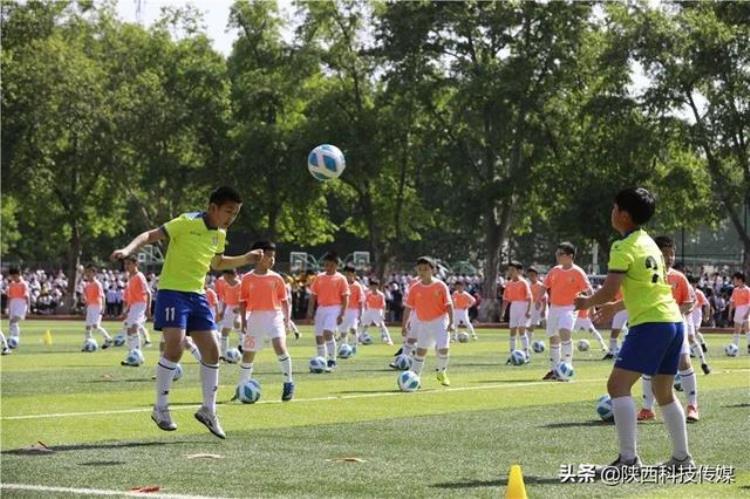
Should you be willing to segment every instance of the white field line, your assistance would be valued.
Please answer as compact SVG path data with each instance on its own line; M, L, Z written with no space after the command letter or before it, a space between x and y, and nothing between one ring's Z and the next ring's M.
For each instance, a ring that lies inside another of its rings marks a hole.
M9 490L20 490L53 493L63 493L98 496L143 497L166 499L221 499L217 496L206 496L175 494L154 492L156 493L145 492L125 491L101 489L77 488L48 486L25 484L4 483L0 485L0 489Z
M319 397L302 399L293 399L291 403L302 403L328 401L400 396L414 396L440 394L452 392L477 391L510 388L545 386L551 386L553 382L545 381L517 383L507 383L468 387L460 387L430 390L420 391L406 394L398 391L388 392L379 392L363 394ZM2 421L53 418L107 415L150 412L152 407L103 411L39 414L15 416L3 416ZM170 406L170 410L174 411L183 410L193 410L199 408L200 404L188 405ZM576 381L573 385L597 383L604 385L607 380L599 379ZM290 403L278 400L261 400L255 404L275 404Z

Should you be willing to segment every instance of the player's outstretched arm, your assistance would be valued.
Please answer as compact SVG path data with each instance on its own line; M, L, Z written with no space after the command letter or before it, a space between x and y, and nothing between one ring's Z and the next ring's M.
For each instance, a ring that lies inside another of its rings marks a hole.
M616 294L622 283L625 273L609 272L601 288L590 297L580 296L575 299L575 306L576 310L587 309L613 301Z
M136 252L141 247L146 244L149 244L160 241L167 237L161 228L156 228L142 233L135 238L126 246L124 248L115 250L110 256L110 260L114 261L123 259Z
M227 256L222 254L214 256L211 262L211 268L215 271L220 271L239 267L250 264L257 263L263 256L263 249L257 249L238 256Z

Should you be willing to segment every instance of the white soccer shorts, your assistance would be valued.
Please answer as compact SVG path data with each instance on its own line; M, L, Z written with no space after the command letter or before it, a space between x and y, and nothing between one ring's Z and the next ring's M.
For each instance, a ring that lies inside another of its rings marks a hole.
M125 323L128 328L137 325L144 323L146 320L146 310L147 306L145 302L133 303L135 304L130 305L126 319Z
M576 317L576 312L573 305L567 306L558 306L552 305L549 309L546 331L548 337L558 336L561 329L565 329L569 331L573 331Z
M574 327L575 330L582 330L589 331L595 329L594 325L589 317L577 317Z
M541 305L537 309L536 304L532 304L531 313L530 326L539 326L542 321L546 319L547 311L545 306Z
M417 321L412 325L415 330L415 335L417 339L417 344L420 349L429 349L434 346L437 349L448 349L450 342L450 338L447 330L448 322L447 314L440 317L431 321Z
M454 317L455 323L457 327L462 325L466 326L470 326L470 320L469 316L468 309L455 309L454 313Z
M356 330L359 325L359 316L360 310L359 308L355 309L347 308L344 315L340 329L343 332L348 332L351 330Z
M10 300L9 307L9 317L12 318L16 317L22 320L25 319L27 312L27 302L25 298L14 298Z
M384 315L383 309L365 309L363 313L361 322L362 326L366 327L372 325L378 326L382 321L383 323Z
M101 313L102 307L99 305L88 305L86 308L86 327L99 327L101 324L101 320L102 316Z
M684 331L683 342L680 354L683 355L685 354L690 355L690 346L688 338L689 334L691 334L691 323L686 319L688 318L683 317L683 327Z
M736 308L734 314L734 320L735 324L741 324L747 321L746 316L750 307L750 305L743 305Z
M285 338L286 334L283 315L282 311L272 310L270 311L254 311L248 318L247 327L247 331L243 338L243 349L246 351L258 352L262 349L266 339L271 340L275 338Z
M238 312L235 312L235 308L232 306L227 306L223 316L222 320L219 325L220 330L227 329L235 329L235 322L238 316L239 316Z
M531 319L526 317L526 313L528 305L528 301L515 301L510 303L510 311L509 328L525 328L530 325Z
M335 332L337 329L337 319L341 310L341 305L333 305L331 306L319 306L316 311L314 320L315 328L315 336L323 336L324 331Z
M628 320L628 315L627 310L621 310L614 315L611 328L619 330L623 329Z

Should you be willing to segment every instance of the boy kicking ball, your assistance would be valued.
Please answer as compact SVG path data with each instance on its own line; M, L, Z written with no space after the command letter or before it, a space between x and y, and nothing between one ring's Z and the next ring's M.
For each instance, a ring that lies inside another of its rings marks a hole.
M695 464L689 453L685 415L682 406L675 400L672 387L678 366L685 333L681 313L672 295L671 288L666 280L666 266L661 251L654 241L641 227L651 219L655 210L655 200L649 192L642 188L622 190L616 195L611 215L612 226L624 237L612 245L608 267L609 272L602 288L591 297L579 296L575 301L576 309L586 309L596 306L602 306L598 317L607 319L624 306L628 310L630 329L618 355L607 385L612 404L619 445L619 456L610 466L620 468L642 466L636 449L637 437L636 407L630 390L643 373L652 376L653 391L660 406L672 445L672 457L661 466L671 471L694 468ZM623 302L611 302L620 287L623 293Z

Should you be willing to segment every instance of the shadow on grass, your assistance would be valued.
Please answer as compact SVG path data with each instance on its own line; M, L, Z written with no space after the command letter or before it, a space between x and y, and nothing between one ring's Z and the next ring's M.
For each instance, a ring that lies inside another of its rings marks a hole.
M750 407L750 403L738 403L740 404L725 405L724 408L746 408Z
M366 394L387 393L398 393L401 391L397 389L391 390L383 390L377 389L379 390L346 390L335 392L341 394Z
M556 423L551 423L541 426L542 428L551 429L577 428L578 427L593 427L612 426L615 424L612 422L606 422L602 420L589 420L587 421L564 422Z
M118 442L108 443L86 444L63 445L57 446L47 446L51 453L43 452L39 452L38 450L25 448L8 450L0 452L3 455L27 455L42 456L58 452L96 450L107 450L162 446L169 445L181 445L199 443L195 441L171 441L167 442Z
M530 378L526 379L516 379L510 380L506 379L488 380L480 380L475 383L482 384L504 384L523 383L538 382L543 381L539 378Z
M79 466L113 466L125 464L125 462L123 461L90 461L88 462L78 463Z
M144 383L148 382L153 383L153 381L149 378L133 378L129 379L97 379L88 381L88 383L105 383L109 384L126 383Z
M480 488L489 487L507 486L508 482L508 477L491 480L472 480L460 482L450 482L440 483L429 485L433 488L448 489ZM560 479L556 477L555 478L531 476L525 476L523 477L525 485L532 484L561 484Z

